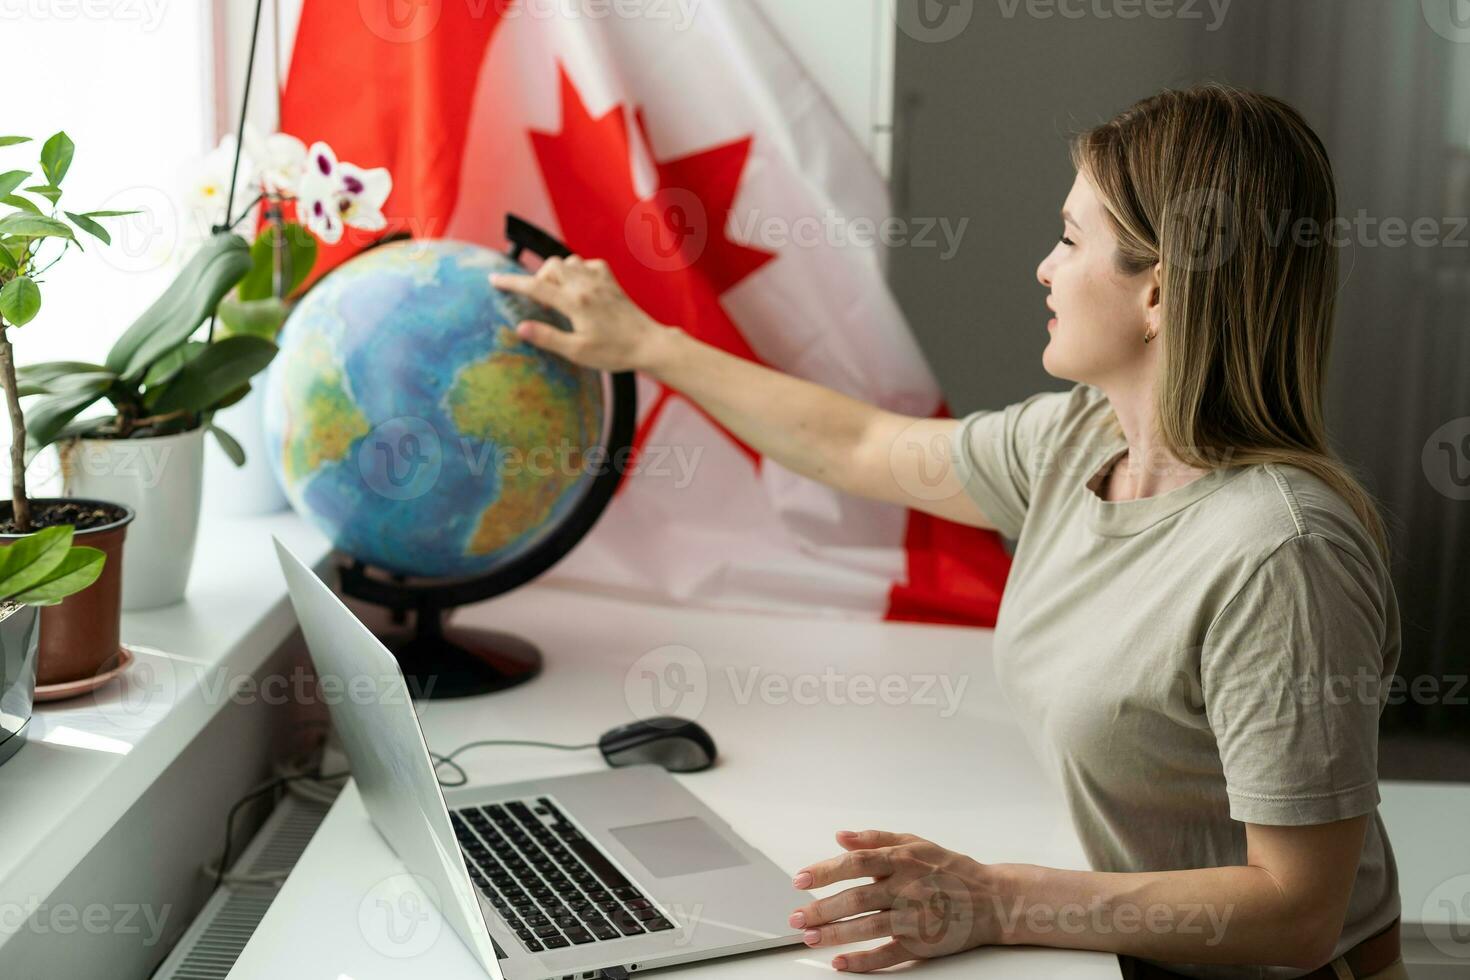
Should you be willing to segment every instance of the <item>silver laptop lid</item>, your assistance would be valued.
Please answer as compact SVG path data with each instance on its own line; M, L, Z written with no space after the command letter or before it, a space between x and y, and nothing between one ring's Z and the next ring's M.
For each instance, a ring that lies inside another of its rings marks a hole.
M488 931L449 821L447 809L404 677L395 658L314 572L273 536L291 599L318 675L336 679L341 696L329 699L330 712L367 811L379 833L412 873L429 882L430 898L492 978L504 980Z

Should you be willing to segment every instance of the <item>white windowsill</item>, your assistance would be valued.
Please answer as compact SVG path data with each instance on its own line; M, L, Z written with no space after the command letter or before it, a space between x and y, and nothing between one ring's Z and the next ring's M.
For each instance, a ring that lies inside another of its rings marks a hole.
M311 564L323 562L330 552L326 540L290 512L247 518L203 517L186 601L163 609L123 614L122 640L140 656L123 676L91 695L38 707L30 725L28 743L0 769L0 910L29 909L51 893L230 700L232 683L251 676L296 627L271 541L273 533ZM18 918L12 914L0 923L0 946L8 940Z

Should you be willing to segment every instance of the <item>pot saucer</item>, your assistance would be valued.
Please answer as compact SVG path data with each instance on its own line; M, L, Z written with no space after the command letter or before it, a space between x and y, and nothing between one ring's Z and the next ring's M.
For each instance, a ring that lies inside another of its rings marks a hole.
M34 700L38 702L48 702L72 698L98 689L119 675L131 665L136 657L126 645L120 645L118 655L112 667L93 676L73 681L36 686Z

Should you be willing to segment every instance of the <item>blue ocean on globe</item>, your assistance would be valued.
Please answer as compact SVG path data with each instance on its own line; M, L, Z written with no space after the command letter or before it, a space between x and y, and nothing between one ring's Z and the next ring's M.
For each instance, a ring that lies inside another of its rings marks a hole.
M594 476L603 437L604 395L601 375L526 344L514 334L514 325L528 316L568 327L558 314L489 286L491 272L526 272L518 263L491 249L452 240L392 243L364 252L328 274L299 302L286 323L265 386L265 430L272 465L293 507L346 554L394 574L428 577L479 576L526 553L563 521Z

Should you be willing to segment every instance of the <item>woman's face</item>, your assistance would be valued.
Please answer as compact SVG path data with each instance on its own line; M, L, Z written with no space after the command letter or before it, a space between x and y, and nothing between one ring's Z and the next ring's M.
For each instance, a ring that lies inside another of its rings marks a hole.
M1108 217L1091 183L1079 173L1063 205L1061 239L1037 268L1037 279L1050 290L1046 305L1056 314L1047 327L1051 338L1043 353L1043 366L1051 376L1101 387L1136 384L1151 358L1162 345L1160 336L1146 346L1143 336L1159 326L1156 288L1158 280L1153 270L1127 277L1116 264L1117 242Z

